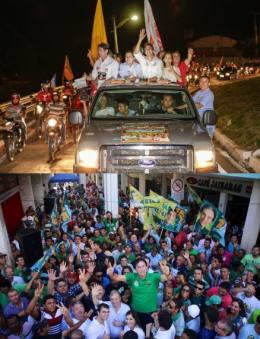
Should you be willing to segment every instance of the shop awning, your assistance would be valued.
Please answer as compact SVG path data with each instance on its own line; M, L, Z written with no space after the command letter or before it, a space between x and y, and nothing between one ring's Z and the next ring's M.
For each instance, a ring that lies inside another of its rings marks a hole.
M50 178L49 183L57 183L74 182L79 182L79 176L76 174L68 174L65 173L61 174L56 174Z

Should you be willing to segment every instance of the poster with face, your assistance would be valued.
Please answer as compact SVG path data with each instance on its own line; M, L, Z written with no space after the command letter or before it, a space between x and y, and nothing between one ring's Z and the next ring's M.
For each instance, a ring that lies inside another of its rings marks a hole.
M186 218L187 212L188 214L188 209L186 208L180 207L182 206L177 205L174 210L170 209L166 217L163 221L160 222L160 226L163 228L168 230L169 231L176 233L180 232L185 224Z
M225 244L226 221L223 214L220 210L210 203L206 201L203 201L195 224L195 232L205 235L209 235L213 237L214 239L219 240L220 243Z

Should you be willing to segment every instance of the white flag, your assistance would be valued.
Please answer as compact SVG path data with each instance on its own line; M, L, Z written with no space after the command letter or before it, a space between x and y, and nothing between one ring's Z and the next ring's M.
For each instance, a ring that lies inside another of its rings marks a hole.
M144 12L146 31L148 40L153 46L156 53L156 54L162 50L163 50L163 47L160 35L154 18L151 6L149 2L149 0L144 0Z

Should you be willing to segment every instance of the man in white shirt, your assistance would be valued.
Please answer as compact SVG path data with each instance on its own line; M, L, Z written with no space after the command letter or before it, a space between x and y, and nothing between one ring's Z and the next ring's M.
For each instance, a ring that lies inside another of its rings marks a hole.
M104 94L100 97L98 105L100 109L96 111L95 116L96 117L102 117L113 116L115 115L115 111L113 107L109 107L108 104L108 96L105 94Z
M107 321L109 314L109 307L106 303L102 303L98 305L97 309L98 315L93 319L91 323L88 327L86 333L87 331L86 339L110 339L108 322Z
M121 297L118 291L114 290L110 292L110 300L109 302L105 302L109 307L109 311L108 324L111 338L118 338L123 330L126 316L126 314L130 309L130 307L126 304L121 302Z
M155 317L155 323L158 328L158 330L154 336L155 339L174 339L176 334L176 332L174 324L172 323L171 314L166 310L161 310L158 314L156 320L156 314Z
M256 291L256 289L253 283L247 283L245 291L237 294L236 297L242 300L244 304L246 313L247 314L247 318L248 320L252 312L256 309L260 309L260 301L259 299L255 297Z
M145 39L146 35L145 29L141 29L140 32L138 41L134 51L134 55L136 59L140 64L142 69L143 77L148 80L152 82L156 82L158 80L162 78L163 70L163 61L156 57L154 50L153 45L149 43L144 44L144 49L145 57L140 51L141 44L144 39Z
M19 276L15 276L14 273L14 271L12 267L11 266L7 266L5 270L5 274L7 278L10 282L12 286L14 286L18 284L25 284L25 282L23 278Z
M118 62L109 55L109 45L104 43L102 43L98 45L98 53L99 57L96 61L93 68L92 73L91 75L93 80L97 80L98 86L99 87L107 80L113 79L117 79L118 75L119 66Z

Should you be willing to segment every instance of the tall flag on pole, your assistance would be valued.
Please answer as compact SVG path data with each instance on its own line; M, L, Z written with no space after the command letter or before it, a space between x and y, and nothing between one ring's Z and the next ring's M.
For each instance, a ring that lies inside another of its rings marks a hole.
M55 73L51 79L50 84L52 89L55 89L56 85L56 80L57 74Z
M156 24L151 6L149 2L149 0L144 0L144 12L146 31L148 40L153 46L156 53L156 54L160 52L160 50L163 50L163 47L161 38Z
M64 78L69 81L73 80L74 76L71 68L68 56L66 54L65 59L64 65L63 76Z
M96 60L98 56L98 45L103 42L103 43L107 43L107 38L103 13L101 0L97 0L97 2L94 20L92 32L91 49L91 54L94 60Z

